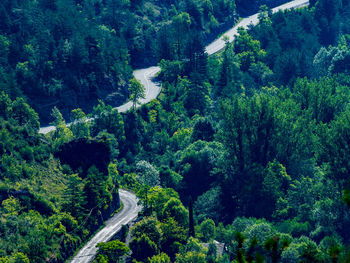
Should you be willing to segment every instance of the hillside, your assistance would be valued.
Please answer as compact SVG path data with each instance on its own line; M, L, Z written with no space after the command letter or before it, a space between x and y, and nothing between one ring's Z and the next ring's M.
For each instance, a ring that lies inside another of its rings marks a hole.
M350 262L348 225L350 216L349 179L350 119L349 114L350 0L325 0L311 1L308 7L274 13L266 6L259 7L259 25L239 29L234 43L227 43L222 51L210 56L205 53L205 43L218 28L237 16L236 10L249 13L259 5L258 1L155 1L98 1L43 0L39 1L5 1L0 4L1 23L0 40L0 174L0 262L63 262L120 206L117 190L120 186L135 191L143 207L138 222L130 229L131 239L127 245L126 232L117 240L99 244L95 263L124 262L126 254L135 262L155 263L272 262ZM131 76L133 66L157 63L162 68L158 77L163 89L157 99L121 114L112 106L129 98L136 102L143 94L142 86ZM39 116L31 106L48 116L57 129L47 135L38 135ZM111 91L119 93L111 106L105 95ZM217 244L225 252L217 255ZM95 118L89 121L85 112ZM66 120L74 123L67 127Z
M89 113L100 98L113 106L118 106L129 97L127 86L133 68L158 62L161 58L170 59L187 58L185 50L189 44L191 36L198 35L205 41L211 40L226 28L232 25L237 17L235 1L229 0L199 1L195 0L169 1L128 1L90 1L56 0L24 1L9 0L0 2L0 15L4 18L0 26L0 37L1 76L0 91L4 91L12 98L23 95L39 114L41 123L46 124L53 119L47 114L54 106L58 107L67 119L71 110L79 107ZM275 5L282 1L237 2L242 13L255 12L260 5L265 3Z
M47 113L55 106L61 110L64 116L68 117L71 110L80 107L89 112L92 110L92 105L97 105L97 99L102 99L114 106L118 106L128 98L127 85L132 73L131 65L142 64L156 61L164 56L158 50L172 49L175 41L172 31L177 30L179 35L181 28L198 32L204 30L208 32L224 21L232 20L235 13L234 1L218 0L205 4L189 0L177 2L174 6L172 2L156 1L86 1L58 0L22 1L10 0L0 2L0 15L3 19L0 28L0 37L1 76L0 91L4 91L12 98L19 96L26 96L29 102L39 114L42 124L52 120ZM185 22L186 14L190 14Z

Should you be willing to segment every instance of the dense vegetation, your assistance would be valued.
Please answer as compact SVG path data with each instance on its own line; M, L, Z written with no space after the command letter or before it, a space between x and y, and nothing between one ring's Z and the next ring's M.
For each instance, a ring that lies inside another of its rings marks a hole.
M265 7L261 9L259 26L247 30L241 29L234 43L228 44L223 52L207 59L199 42L192 46L192 52L198 54L189 60L162 60L160 77L164 83L160 98L144 106L136 113L130 113L124 117L127 136L131 132L128 128L133 121L133 140L125 156L120 155L119 168L123 176L120 180L123 184L132 185L133 180L137 181L140 162L148 161L148 172L159 178L160 185L167 188L150 188L147 195L140 193L144 201L144 219L133 228L132 233L135 239L130 244L134 259L149 262L214 262L216 257L215 246L203 247L203 242L210 242L214 239L225 244L226 255L216 260L220 262L333 262L349 262L349 256L346 246L350 240L346 230L349 223L349 209L344 201L349 201L348 178L349 77L348 72L349 37L348 33L349 5L348 1L318 1L315 5L299 10L280 12L274 15ZM163 198L170 203L176 203L171 196L166 197L171 188L176 190L182 203L190 209L184 213L180 202L171 217L181 226L187 226L186 234L191 234L190 222L191 199L193 204L196 238L184 239L180 234L175 240L169 237L169 230L163 226L170 219L163 214L169 209ZM150 219L155 226L146 231L143 225L150 225ZM142 258L138 256L143 247L147 251ZM141 238L140 233L147 233L148 240ZM158 231L160 238L151 236ZM157 192L156 202L153 191Z
M91 112L91 105L96 105L98 97L105 100L110 104L119 105L128 97L127 85L132 73L131 65L154 63L161 58L182 57L192 32L202 32L203 28L207 35L219 27L220 23L232 20L235 13L235 5L233 0L197 1L191 0L173 1L87 0L48 0L30 1L5 0L0 2L0 15L2 19L0 27L0 91L4 91L12 98L25 95L38 112L41 119L47 123L49 119L47 114L53 106L57 106L65 117L69 116L70 110L80 107Z
M272 15L266 6L261 8L258 26L240 30L234 43L228 43L223 51L209 58L205 53L202 30L210 32L234 15L235 6L232 1L156 1L56 1L6 1L0 4L0 13L7 13L7 20L2 24L1 65L1 89L9 94L1 93L0 100L0 194L2 205L0 209L0 262L63 262L101 224L102 219L118 208L117 188L119 184L136 191L144 207L139 221L131 230L131 240L127 246L125 238L100 244L96 262L122 262L124 255L130 255L135 262L243 262L350 262L350 254L347 248L350 238L347 228L350 222L349 152L350 110L349 106L350 4L347 0L328 0L310 1L309 8L280 12ZM96 119L88 122L82 109L71 110L72 125L68 127L60 111L55 106L51 115L57 130L45 136L38 135L38 115L19 95L27 95L32 101L45 85L43 77L61 82L63 90L71 91L75 88L58 76L90 83L76 86L82 89L94 82L95 87L102 88L99 77L110 74L132 90L139 90L139 84L131 76L130 64L159 61L161 68L162 92L158 99L122 115L102 100L90 111ZM64 70L59 66L60 40L86 56ZM39 13L50 18L52 28L24 35L20 26L31 25ZM21 60L27 49L32 44L34 60ZM19 73L22 66L29 69L32 83ZM39 42L34 42L42 32L53 32ZM52 61L52 75L44 71L48 60ZM69 27L70 37L58 29L58 25ZM51 53L43 47L48 40ZM68 4L72 15L64 11ZM26 88L38 91L29 94ZM220 251L220 243L224 248L224 255Z
M61 262L68 258L119 205L116 162L119 153L125 155L128 149L122 117L103 102L93 109L94 116L100 116L91 127L84 123L77 123L67 129L59 107L65 117L70 116L70 121L87 118L81 109L71 110L79 106L91 112L91 105L96 105L98 97L113 105L120 105L129 95L128 86L132 71L131 65L145 64L157 61L165 54L159 54L159 50L175 50L170 57L184 58L189 36L194 32L208 35L222 23L232 20L235 14L235 1L220 0L201 3L189 0L173 3L164 1L94 1L52 0L28 1L5 0L0 2L0 65L1 147L0 158L1 210L0 261L22 262ZM51 120L58 130L49 138L43 138L37 134L39 126L39 117L44 123ZM180 30L187 31L180 39ZM51 116L46 114L53 108ZM131 98L134 91L130 88ZM39 115L28 104L38 111ZM133 130L132 126L124 127Z
M39 122L38 115L21 97L13 101L5 94L1 92L0 97L0 188L0 262L62 262L72 254L110 214L119 208L118 186L116 179L118 172L115 165L111 161L112 155L109 144L104 138L75 140L72 131L63 128L61 138L50 142L38 135ZM77 153L77 148L84 149L84 153Z

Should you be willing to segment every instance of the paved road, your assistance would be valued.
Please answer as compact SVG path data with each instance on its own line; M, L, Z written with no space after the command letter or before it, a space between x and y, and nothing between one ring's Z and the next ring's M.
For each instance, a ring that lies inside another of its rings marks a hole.
M157 97L160 92L161 88L159 84L153 81L152 80L161 69L157 66L153 66L148 68L136 70L133 73L134 77L139 81L142 83L145 88L145 99L140 99L141 104L145 104L149 102L153 99ZM119 112L125 112L131 108L132 106L132 102L129 102L125 104L118 107L117 108Z
M72 263L87 263L92 261L97 251L96 245L101 242L106 242L112 238L114 234L118 232L121 229L122 225L127 224L131 221L137 217L138 213L141 209L141 207L137 205L137 199L135 195L131 192L119 189L120 198L123 203L123 209L118 213L114 216L105 222L105 227L98 232L78 253L77 255L73 257L70 261Z
M152 81L153 79L160 70L160 67L156 66L155 66L147 68L136 70L133 72L134 77L145 87L145 95L146 93L145 99L140 100L141 104L145 104L157 97L160 92L161 88L159 83ZM117 108L119 112L125 112L132 108L132 102L128 102L118 107ZM45 127L41 127L39 131L39 133L46 134L50 132L55 130L57 128L54 126L47 126ZM86 120L89 121L94 120L91 118ZM71 123L67 123L67 127L71 125Z
M117 232L121 229L122 225L128 223L137 217L138 213L141 209L141 207L137 205L137 199L134 194L124 190L119 190L120 198L124 205L123 210L105 222L105 227L96 234L78 253L70 262L73 263L87 263L92 261L97 251L96 245L100 242L106 242ZM145 87L146 99L141 100L141 104L147 103L158 96L160 89L160 84L152 81L152 80L160 70L160 68L155 66L145 69L135 70L133 74ZM240 23L230 30L225 33L229 38L230 43L234 40L234 35L237 34L237 28L241 26L246 28L250 24L257 24L258 22L257 13L247 18L242 19ZM308 5L308 0L296 0L280 6L273 9L273 13L279 10L294 8ZM221 36L221 38L215 41L205 48L209 55L213 54L224 48L225 44ZM117 108L119 112L124 112L128 110L132 107L132 103L129 102ZM46 133L55 129L55 127L51 126L49 127L44 127L40 129L40 133Z
M153 99L157 97L160 92L161 88L159 83L153 82L152 80L160 70L160 68L156 66L137 70L133 72L134 77L141 82L144 86L146 90L146 98L141 100L141 104L147 103ZM256 14L243 19L236 25L236 26L226 32L223 36L218 39L214 41L206 47L206 52L211 55L219 51L224 48L225 44L223 37L226 35L231 43L234 39L235 35L237 35L237 31L238 27L242 27L247 28L251 24L256 25L258 22L258 14ZM282 5L272 9L273 13L281 10L301 7L308 5L309 1L307 0L295 0ZM125 112L131 108L133 103L128 102L116 108L121 112ZM54 125L40 128L39 133L45 134L56 129ZM67 124L70 125L70 123Z
M206 47L206 52L207 52L209 56L221 50L225 47L225 41L223 40L226 35L229 39L229 42L233 42L235 35L238 35L237 30L239 27L248 28L249 25L257 25L258 23L258 14L254 14L254 15L247 17L243 19L236 25L232 28L223 34L223 36L218 39L214 41ZM296 0L284 4L280 6L273 8L272 11L275 12L282 10L301 7L303 6L307 6L309 2L308 0Z

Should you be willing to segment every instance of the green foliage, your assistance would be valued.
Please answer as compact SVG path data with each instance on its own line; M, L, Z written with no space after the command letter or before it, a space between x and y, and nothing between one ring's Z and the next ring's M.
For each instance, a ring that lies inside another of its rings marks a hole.
M263 7L259 15L260 22L257 26L239 30L239 35L233 44L227 44L223 52L212 57L204 63L193 54L201 54L201 41L194 32L192 38L179 39L174 28L174 50L160 63L163 92L158 99L163 109L152 107L141 110L143 131L151 131L139 141L141 145L137 160L148 160L154 168L160 167L161 185L175 187L185 204L193 197L195 201L194 211L199 222L209 218L215 220L196 228L199 235L206 241L215 238L225 243L231 262L316 262L331 258L340 259L342 254L337 246L330 245L326 248L301 238L304 234L319 243L325 236L340 235L348 241L349 236L343 231L348 222L346 209L339 198L348 182L346 167L346 119L349 81L347 76L348 48L348 37L340 37L337 29L342 24L337 16L349 17L336 2L330 9L333 14L325 14L326 20L315 16L328 5L324 2L315 8L272 13L267 7ZM180 204L177 197L155 188L147 200L161 224L162 236L160 251L165 251L172 259L181 260L194 256L184 249L185 242L173 241L167 223L172 220L180 225L183 216L178 217ZM173 7L173 24L167 26L168 31L173 26L186 28L187 15ZM188 1L191 28L200 25L196 5ZM223 221L227 224L233 221L232 225L214 227L215 233L204 237L205 225ZM331 28L336 29L329 39L334 47L320 48L326 39L324 33ZM203 1L202 9L211 12L215 9L214 1ZM265 220L247 219L233 220L242 215L271 219L274 225ZM164 46L170 45L162 30L160 34ZM176 184L171 181L177 173L182 180ZM163 147L158 151L153 147L161 141ZM215 257L206 255L205 259L211 262L215 261ZM343 194L346 202L348 193L346 189ZM208 18L215 24L214 20L208 12ZM199 39L194 45L193 38Z
M219 71L216 77L215 94L218 97L229 97L233 94L240 90L240 86L239 71L240 64L237 56L235 56L233 45L234 44L226 43L225 49L224 49L222 57L218 62L222 62L218 65L214 64L212 69L210 66L210 71L216 69L214 68L219 68Z
M151 208L152 206L152 211L156 212L157 217L160 218L162 217L165 204L172 198L179 199L179 197L178 193L174 190L170 188L162 188L158 186L151 188L150 189L147 194L148 202Z
M141 238L142 234L146 234L149 239L155 244L159 247L160 243L161 236L162 234L159 226L159 222L157 222L157 219L152 217L147 217L149 218L145 218L139 222L133 227L131 232L134 238Z
M65 121L61 113L57 107L54 107L51 112L51 115L54 119L52 123L50 123L56 126L56 130L54 131L52 135L54 148L58 149L59 147L65 143L69 142L73 140L74 136L72 132L67 126Z
M96 226L97 220L102 217L97 211L107 215L115 189L112 178L101 173L93 167L86 173L78 169L74 174L71 168L66 165L62 166L55 152L58 148L75 137L66 125L62 115L57 108L53 109L54 122L58 125L56 131L46 137L37 133L39 125L38 116L33 109L20 98L13 101L5 94L1 93L1 102L0 131L1 140L0 147L0 168L1 172L0 189L1 202L0 213L0 250L3 262L43 262L50 261L61 262L68 258L88 236L89 232ZM74 111L75 119L80 119L82 110ZM85 127L84 136L88 136L89 127ZM70 151L70 160L78 157ZM110 154L107 147L106 153L98 152L101 156ZM82 136L77 131L76 136Z
M121 147L125 141L125 136L124 123L123 119L121 115L117 109L113 108L109 105L106 105L103 101L99 101L98 105L94 107L92 114L94 116L93 127L92 126L93 134L95 135L102 131L106 130L108 133L113 134L118 143L118 147Z
M112 200L112 195L110 191L114 187L111 183L106 180L106 176L99 171L94 165L87 172L86 182L84 186L84 191L86 194L87 200L86 198L87 203L86 205L87 209L91 209L95 211L103 210L109 205Z
M188 236L188 212L182 204L177 193L173 189L165 188L157 187L149 188L147 195L148 204L154 216L144 218L134 226L131 233L133 237L130 246L133 251L136 249L138 254L134 258L138 260L147 258L142 256L142 253L147 253L140 248L139 247L139 242L141 242L143 246L154 254L159 250L167 254L171 259L175 258L175 255L186 241ZM164 260L167 261L167 257L160 255L151 258L152 255L147 254L150 262L156 262Z
M121 262L121 257L127 255L130 249L122 242L118 240L113 240L115 241L111 241L104 243L99 243L97 244L98 250L98 257L100 254L100 259L98 259L98 263L103 262L102 258L106 259L108 262L112 263L116 263Z
M3 216L7 217L10 216L17 216L19 213L21 209L20 203L18 199L17 199L12 196L2 201Z
M221 188L219 187L214 187L216 188L212 188L203 194L199 196L194 204L194 210L196 214L198 221L201 221L207 218L211 218L212 219L216 222L220 222L221 220L222 207L220 203L221 193L222 195Z
M210 84L205 82L203 82L202 78L199 73L195 72L192 75L192 81L188 83L189 85L185 87L184 102L184 106L188 111L189 115L192 116L199 113L199 114L203 114L208 106L209 104L208 96L209 94L209 90Z
M179 78L177 77L182 75L184 70L183 67L183 63L180 61L172 61L164 60L164 59L159 62L159 66L161 67L161 72L159 73L159 77L165 81L167 81L170 83L175 83L177 80Z
M190 251L183 255L179 254L177 254L175 263L176 262L179 263L186 263L195 262L202 263L206 263L206 257L204 253L198 252L194 252Z
M216 262L217 254L217 248L215 244L216 243L210 242L208 248L207 257L206 259L208 263Z
M217 168L220 161L222 157L223 151L223 145L218 142L207 142L199 140L190 145L185 149L181 152L178 153L178 167L179 173L183 175L183 181L184 185L182 191L186 196L190 196L190 195L194 198L196 198L206 190L209 188L210 184L214 181L211 173ZM197 184L200 180L201 184Z
M118 81L124 81L130 78L131 69L128 65L128 49L125 43L125 37L118 34L104 18L108 16L101 9L108 9L107 3L98 3L75 1L52 1L24 2L8 1L0 6L2 17L6 17L6 26L0 28L1 39L0 43L1 69L6 81L1 81L1 91L11 91L11 95L17 96L23 93L33 100L36 108L43 116L49 108L48 104L62 105L71 109L77 106L83 106L87 102L93 101L92 97L113 87L122 85ZM11 30L13 26L20 28L24 34ZM20 14L14 14L13 9L26 10ZM125 99L125 89L123 94L119 94L119 100ZM114 85L114 81L119 84Z
M171 262L169 256L163 252L159 254L154 256L151 258L149 260L150 263L169 263Z
M171 197L165 204L162 210L162 218L167 218L171 217L175 219L181 226L186 227L187 227L188 223L188 212L186 208L183 205L180 200L173 197Z
M37 113L27 104L23 98L19 97L15 100L11 100L8 95L2 92L0 98L1 100L0 117L11 122L15 126L21 126L28 134L33 135L37 133L39 128L39 118Z
M130 242L130 247L133 253L132 254L133 258L137 260L142 260L146 258L150 258L155 255L159 253L159 251L156 244L152 241L150 239L146 234L142 234L141 236L137 238L133 238Z
M6 258L0 258L0 262L5 263L28 263L30 262L27 256L24 254L20 252L16 252L18 253L13 253L10 258L4 257Z
M191 136L193 141L201 140L204 141L212 141L214 138L215 130L214 132L213 124L207 119L198 119L195 124L193 128L192 134Z
M179 59L181 56L181 52L182 48L181 43L182 45L182 39L183 33L189 30L189 27L191 23L190 15L186 12L183 12L173 17L172 22L173 25L175 29L176 43L177 49L176 54Z
M134 225L130 247L135 261L152 262L274 262L348 262L348 252L344 245L349 242L349 211L342 201L349 203L349 144L349 35L349 1L311 1L312 8L273 13L265 6L260 9L258 26L239 30L235 42L226 45L224 51L208 59L202 39L223 23L234 17L235 2L225 0L137 1L6 1L0 3L0 87L0 99L0 194L2 198L0 212L0 262L63 262L113 208L113 200L118 182L137 191L144 206L143 219ZM155 100L136 111L137 105L144 94L144 87L132 78L129 63L143 65L160 61L161 71L159 76L163 81L162 94ZM115 93L104 100L118 104L127 96L127 86L135 110L122 115L115 109L101 101L94 108L91 123L81 108L71 111L72 125L67 127L64 117L70 110L102 96L112 89ZM59 105L63 115L55 106L51 112L56 131L48 135L38 135L38 116L24 99L15 97L23 94L42 111L48 111L44 104ZM118 262L129 250L122 242L112 241L100 246L96 262ZM205 242L215 239L222 243L211 242L207 251L197 239L188 237L189 213L185 207L195 199L194 209L197 234ZM225 247L227 254L217 258L215 245ZM237 0L242 11L254 2ZM57 151L66 148L66 157L59 160Z
M320 125L319 130L320 137L319 160L328 162L332 170L333 176L343 184L344 184L348 174L348 162L345 158L347 155L348 135L347 136L350 125L349 118L349 110L347 107L343 112L328 125Z
M161 167L159 172L160 174L161 184L162 186L171 188L178 189L179 187L180 181L181 181L183 177L179 174L172 170L167 167L163 167L165 166Z
M285 193L288 188L288 185L291 180L290 176L286 172L286 170L284 166L276 161L268 163L266 170L266 174L263 180L262 185L262 190L266 196L267 201L270 200L270 206L272 211L274 211L278 198L282 197Z
M238 55L239 60L241 65L241 69L244 71L248 70L248 69L252 63L256 63L259 60L263 60L266 55L265 51L261 49L261 46L259 40L253 40L251 36L247 33L247 31L242 28L238 28L238 31L239 35L235 40L235 51Z
M163 235L161 240L161 244L162 250L163 251L169 255L169 257L173 259L175 256L175 254L179 252L179 250L186 241L188 236L188 231L176 221L171 217L163 221L161 228Z
M215 237L215 225L214 221L210 219L205 219L200 225L200 232L202 236L202 238L204 242L208 242Z
M181 149L185 148L189 143L190 141L191 129L181 128L174 132L174 133L170 139L170 143L172 147L174 150Z
M141 83L137 80L134 78L132 78L129 82L130 88L129 86L130 98L131 102L132 100L133 106L133 110L135 111L137 106L140 102L140 99L144 99L145 97L145 89Z
M87 198L84 192L85 183L77 174L73 174L68 177L67 187L64 194L64 200L62 204L62 208L66 211L71 213L71 215L78 219L80 221L82 221L86 215L86 211L85 207L86 203L86 198Z
M337 82L335 78L323 78L316 82L309 81L306 79L300 79L295 83L294 88L293 97L295 97L296 102L300 103L302 109L308 111L312 114L312 118L318 122L328 123L336 117L340 112L344 110L345 100L349 96L348 91L343 89L342 85Z
M71 129L73 134L75 138L82 138L89 137L90 130L89 129L89 125L87 121L87 118L84 112L79 108L80 109L76 109L72 110L71 115L71 122L72 120Z

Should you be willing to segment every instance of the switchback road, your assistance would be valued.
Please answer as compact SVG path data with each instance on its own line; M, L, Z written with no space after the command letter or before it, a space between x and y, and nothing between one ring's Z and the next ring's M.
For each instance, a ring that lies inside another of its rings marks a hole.
M148 68L136 70L133 73L134 77L138 80L144 85L146 92L146 98L141 100L141 104L144 104L156 98L160 92L160 84L152 81L160 70L159 66L153 66ZM206 52L211 55L223 49L225 45L224 36L227 36L231 43L234 39L235 35L237 35L237 29L240 27L246 28L250 25L256 25L258 22L258 14L254 14L254 15L244 18L236 25L232 28L223 34L223 36L218 39L214 41L206 47ZM273 13L282 10L302 7L308 5L309 1L307 0L294 0L272 9ZM131 108L133 103L128 102L116 108L121 112L125 112ZM45 127L40 127L39 133L45 134L56 129L55 126L49 126Z
M77 255L72 258L71 263L87 263L92 261L96 254L97 250L96 245L100 242L106 242L116 234L121 228L123 224L127 224L135 218L136 218L138 213L141 209L141 207L137 205L137 198L133 193L123 190L119 190L120 198L124 205L122 211L121 211L105 222L105 227L101 230L79 251ZM141 104L147 103L158 96L160 92L160 84L153 81L156 75L160 70L160 68L156 66L137 70L133 72L135 78L139 80L145 87L146 99L141 100ZM223 49L225 45L224 38L225 34L231 43L237 33L238 26L246 28L251 24L256 25L258 22L258 13L249 17L243 19L235 26L224 34L223 36L216 40L206 47L206 52L211 55ZM278 10L282 10L307 6L309 2L308 0L295 0L274 8L273 7L273 12L277 12ZM124 112L128 110L132 107L132 103L129 102L118 107L118 112ZM39 132L44 134L56 129L53 125L48 127L42 127Z

